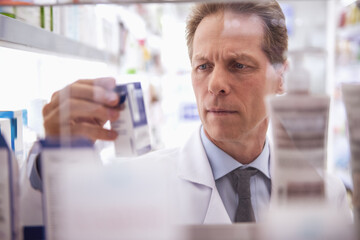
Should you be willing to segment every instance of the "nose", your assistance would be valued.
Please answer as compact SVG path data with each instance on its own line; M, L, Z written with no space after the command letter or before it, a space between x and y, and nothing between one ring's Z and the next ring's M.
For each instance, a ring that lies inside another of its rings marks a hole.
M208 92L216 96L220 95L226 95L230 93L230 87L228 83L228 79L227 72L223 69L221 67L217 67L215 66L211 74L210 79L208 83Z

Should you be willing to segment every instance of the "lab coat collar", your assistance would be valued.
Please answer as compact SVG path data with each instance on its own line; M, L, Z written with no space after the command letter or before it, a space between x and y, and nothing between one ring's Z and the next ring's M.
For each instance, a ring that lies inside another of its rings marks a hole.
M181 157L178 162L178 176L184 179L195 183L204 185L211 188L216 188L213 173L204 148L201 141L200 134L200 126L192 135L190 138L182 148L181 151Z
M200 132L201 126L199 126L181 150L182 153L177 166L178 168L178 176L183 179L194 183L202 185L211 189L211 195L210 199L207 199L208 203L209 203L207 212L204 218L204 224L231 223L231 222L221 198L215 184L215 182L211 167L206 154L205 150L201 141ZM205 199L199 199L199 201L206 202Z

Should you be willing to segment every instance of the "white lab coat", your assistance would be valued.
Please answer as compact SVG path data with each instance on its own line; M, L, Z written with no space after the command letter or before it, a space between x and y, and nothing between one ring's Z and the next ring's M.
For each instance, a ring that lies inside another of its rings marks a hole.
M183 147L156 151L145 155L138 159L137 164L144 164L153 169L157 167L161 168L166 174L166 181L171 187L172 200L174 200L175 213L176 222L183 224L230 224L231 222L215 184L213 174L201 140L199 127L190 137ZM350 213L350 209L346 197L344 186L340 180L332 176L326 176L326 202L342 211L346 211Z

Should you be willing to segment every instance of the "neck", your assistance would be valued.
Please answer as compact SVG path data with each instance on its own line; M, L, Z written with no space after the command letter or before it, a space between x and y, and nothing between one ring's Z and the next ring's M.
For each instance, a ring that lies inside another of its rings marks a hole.
M239 138L225 141L218 141L210 136L204 128L204 130L207 137L218 147L242 164L248 164L255 160L261 153L265 144L267 128L268 128L268 119L266 119L254 129L246 134L242 134Z

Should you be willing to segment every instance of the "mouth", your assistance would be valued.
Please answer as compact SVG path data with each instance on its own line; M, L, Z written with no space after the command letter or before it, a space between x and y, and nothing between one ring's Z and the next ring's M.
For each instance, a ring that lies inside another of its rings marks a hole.
M209 109L208 108L207 113L218 115L225 115L234 114L237 112L235 111L224 109L217 109L213 108L215 109Z

